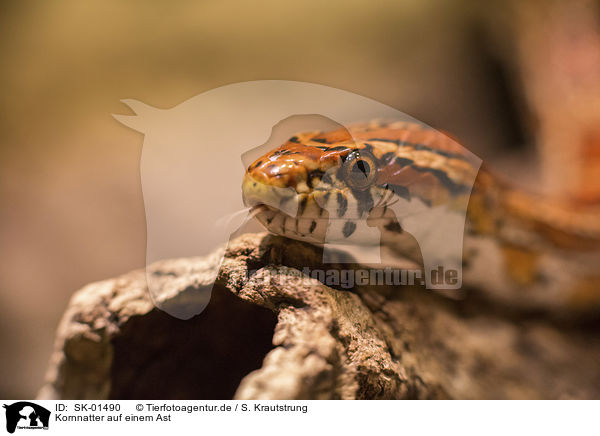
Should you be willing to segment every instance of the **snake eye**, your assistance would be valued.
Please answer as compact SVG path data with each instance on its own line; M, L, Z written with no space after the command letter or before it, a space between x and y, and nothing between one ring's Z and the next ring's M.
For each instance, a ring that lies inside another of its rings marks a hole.
M344 163L343 170L344 179L351 188L358 189L366 189L374 183L377 175L377 167L375 159L370 153L363 151L353 151L346 159Z

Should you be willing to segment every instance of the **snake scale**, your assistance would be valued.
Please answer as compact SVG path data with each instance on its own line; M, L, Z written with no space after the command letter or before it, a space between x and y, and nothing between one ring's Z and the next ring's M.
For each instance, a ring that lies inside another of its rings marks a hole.
M600 215L597 208L536 196L513 188L473 161L468 151L450 137L434 129L417 123L371 121L329 131L316 131L297 134L282 145L257 159L247 168L242 188L245 205L254 208L258 221L272 233L316 244L349 241L359 245L366 242L361 237L361 221L380 231L382 244L407 257L423 261L417 245L405 227L401 208L434 209L441 204L458 212L464 209L462 247L462 286L482 291L494 300L518 307L559 311L594 311L600 307ZM440 234L447 234L452 228L442 229ZM444 219L436 225L443 227Z

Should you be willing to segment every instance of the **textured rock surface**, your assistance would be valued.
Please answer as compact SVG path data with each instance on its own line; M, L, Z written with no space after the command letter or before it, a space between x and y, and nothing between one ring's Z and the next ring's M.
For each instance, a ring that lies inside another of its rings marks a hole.
M485 398L600 398L600 338L598 324L561 321L499 309L470 295L465 300L453 301L422 289L377 286L338 290L302 276L298 268L322 266L314 261L321 258L317 247L266 235L245 235L231 242L206 311L187 321L175 319L155 308L147 294L144 271L135 271L116 278L86 286L74 295L57 332L55 347L40 398L80 399L191 398L283 399ZM182 294L191 302L215 259L190 258L159 262L148 268L163 277L164 301Z

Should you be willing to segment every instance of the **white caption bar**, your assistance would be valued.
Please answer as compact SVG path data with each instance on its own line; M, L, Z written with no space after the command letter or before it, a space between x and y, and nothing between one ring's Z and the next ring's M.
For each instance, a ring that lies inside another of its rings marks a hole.
M278 435L337 434L369 436L377 432L391 432L390 434L428 435L437 434L478 435L561 434L595 434L599 432L597 417L598 401L339 401L163 401L159 400L127 401L7 401L0 420L4 431L21 436L29 434L42 435L91 435L124 434L128 432L159 433L195 430L199 433L211 434Z

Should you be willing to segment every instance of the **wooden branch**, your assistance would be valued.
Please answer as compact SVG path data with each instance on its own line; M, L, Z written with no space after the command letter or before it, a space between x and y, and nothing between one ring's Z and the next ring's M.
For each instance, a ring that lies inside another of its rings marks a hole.
M41 399L319 399L452 398L600 398L600 345L596 328L501 310L471 294L464 300L453 301L423 289L376 286L358 287L352 291L333 289L313 279L300 280L302 267L331 268L314 262L321 258L318 247L262 234L244 235L230 243L207 309L187 322L170 316L155 307L147 294L144 270L83 287L72 298L60 324ZM151 273L165 276L164 292L170 299L185 294L191 303L215 259L190 258L159 262L149 267Z

